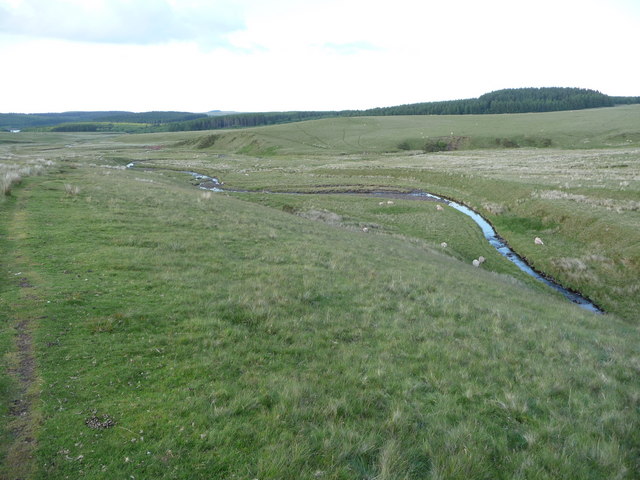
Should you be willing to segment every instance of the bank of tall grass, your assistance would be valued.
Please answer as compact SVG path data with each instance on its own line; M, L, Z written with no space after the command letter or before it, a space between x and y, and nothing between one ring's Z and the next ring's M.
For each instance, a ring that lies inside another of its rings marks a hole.
M25 177L43 174L55 164L51 159L47 158L43 151L36 151L26 154L22 152L18 154L16 150L20 146L30 143L32 137L17 136L14 134L5 133L0 132L0 202L10 195L14 186L19 185Z
M28 164L0 163L0 199L11 194L13 187L20 184L25 176L42 175L46 170L46 168L52 166L52 162L45 161Z

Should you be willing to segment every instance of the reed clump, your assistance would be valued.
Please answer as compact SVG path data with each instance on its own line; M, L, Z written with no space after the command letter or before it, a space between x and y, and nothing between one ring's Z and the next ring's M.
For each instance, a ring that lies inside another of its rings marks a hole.
M0 194L3 196L10 196L14 186L19 185L25 177L41 175L45 172L47 168L54 164L50 161L38 160L28 164L4 163L0 163Z

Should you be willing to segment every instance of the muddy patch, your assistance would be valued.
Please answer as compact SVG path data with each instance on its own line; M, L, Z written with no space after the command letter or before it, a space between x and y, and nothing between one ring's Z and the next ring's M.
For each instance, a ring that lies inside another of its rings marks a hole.
M106 414L100 416L95 413L90 417L85 420L85 425L90 428L99 430L100 429L105 429L110 428L116 425L116 422L110 416Z
M36 366L30 320L24 319L16 324L17 333L16 338L17 364L10 369L10 373L17 381L18 385L16 398L12 402L9 411L10 418L9 427L13 436L14 440L8 451L6 459L9 470L17 478L26 478L33 465L33 454L36 445L36 441L34 432L35 428L34 407L38 395L33 390L36 380Z

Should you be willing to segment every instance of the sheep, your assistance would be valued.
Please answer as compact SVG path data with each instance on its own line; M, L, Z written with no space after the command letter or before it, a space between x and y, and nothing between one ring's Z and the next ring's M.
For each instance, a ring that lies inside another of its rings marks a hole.
M475 259L472 261L472 265L475 267L479 267L480 265L480 263L478 259Z
M200 197L198 200L198 201L205 200L210 200L212 197L212 192L210 191L203 191L202 193L201 191Z
M362 230L365 234L366 233L369 231L368 227L363 227Z
M544 245L544 243L539 237L535 237L534 242L537 245Z
M486 261L485 257L481 256L479 256L478 261L481 265L482 264Z
M389 200L386 202L388 205L393 205L394 203L393 201Z
M448 244L445 242L443 242L440 244L442 248L447 248Z
M437 206L436 204L436 210L438 211L442 211L444 210L442 206L438 204Z

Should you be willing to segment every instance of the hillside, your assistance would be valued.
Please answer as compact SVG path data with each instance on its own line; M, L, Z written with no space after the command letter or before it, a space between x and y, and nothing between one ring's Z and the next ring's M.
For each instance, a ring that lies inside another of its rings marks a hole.
M441 141L447 151L483 149L513 150L520 148L564 148L577 149L634 146L640 145L640 105L625 105L616 107L575 111L539 113L509 114L423 116L419 115L329 118L279 125L209 132L178 132L147 136L149 143L170 141L183 142L198 149L247 153L257 155L292 154L328 154L379 153L405 151L424 151Z
M49 480L127 478L180 479L238 478L331 480L372 479L636 479L640 466L638 293L640 289L640 105L566 112L449 116L387 116L329 119L234 130L132 134L30 132L0 134L0 312L0 477ZM486 241L476 223L445 203L370 194L377 191L430 191L467 204L488 218L509 244L539 270L593 299L606 313L602 315L583 310L517 268ZM506 147L430 152L398 149L399 142L447 136L514 139L542 128L553 143L550 148ZM216 192L196 188L199 180L187 171L218 177L228 191Z
M247 127L291 122L330 117L387 116L418 115L457 115L482 114L525 113L576 110L614 106L620 104L640 103L640 97L612 97L593 90L570 88L521 88L519 89L507 89L488 93L476 99L471 99L436 102L419 103L357 111L353 110L326 112L276 112L221 116L209 119L178 123L170 126L170 131L187 130L205 130L238 127Z
M133 133L171 131L191 131L250 127L288 123L325 118L371 116L495 114L577 110L640 103L640 97L612 97L593 90L572 88L521 88L495 91L474 99L419 103L363 110L267 112L240 113L213 111L206 113L170 112L75 112L36 114L0 114L0 130L27 129L42 129L61 132L124 132Z
M343 184L351 191L390 185L403 190L423 189L466 203L486 215L510 243L518 243L531 261L553 277L565 279L574 288L595 299L607 297L607 307L632 318L637 308L634 296L619 295L621 291L632 291L640 277L637 238L640 221L638 217L638 187L634 181L640 144L640 105L577 111L498 115L367 117L330 119L229 131L156 134L120 139L165 147L155 156L158 160L166 154L169 166L175 156L197 155L189 163L191 169L219 177L240 189L305 190ZM550 257L527 240L541 235L552 235L562 247ZM426 152L422 147L437 138L457 141L461 149L439 152ZM599 258L597 252L608 252L603 262L584 259ZM399 147L407 143L415 144L417 149L406 151ZM299 161L308 167L299 172L295 167ZM548 145L542 148L534 144L548 139ZM221 160L195 160L221 156Z
M593 90L570 88L521 88L499 90L482 95L478 98L452 101L420 103L368 110L361 113L367 115L444 115L519 113L574 110L615 106L614 99L609 96Z
M0 113L0 130L46 128L56 131L99 131L98 125L105 124L117 124L121 123L132 124L144 124L156 127L169 123L191 120L202 117L206 117L206 114L198 114L186 112L148 112L136 113L121 111L98 111L94 112L75 112L27 114L13 113Z

